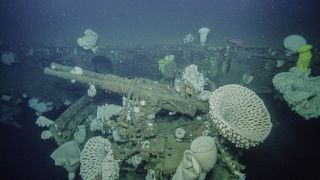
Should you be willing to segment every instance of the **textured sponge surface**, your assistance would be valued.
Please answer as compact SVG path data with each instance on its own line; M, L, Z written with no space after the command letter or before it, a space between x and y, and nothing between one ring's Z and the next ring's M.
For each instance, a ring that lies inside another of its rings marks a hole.
M210 115L214 123L218 128L221 134L232 142L236 144L237 147L244 147L248 148L256 145L263 141L269 134L272 126L270 116L268 111L263 102L254 92L247 88L240 85L234 84L228 84L230 85L223 86L219 88L212 93L209 101L210 105Z

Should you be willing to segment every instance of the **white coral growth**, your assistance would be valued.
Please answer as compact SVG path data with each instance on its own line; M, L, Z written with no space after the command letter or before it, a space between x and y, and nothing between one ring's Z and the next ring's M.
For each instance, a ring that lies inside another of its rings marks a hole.
M88 96L90 97L94 97L96 94L97 93L96 88L94 84L89 84L89 89L87 91Z
M28 103L29 107L35 110L36 111L36 115L39 116L43 114L44 113L48 112L52 110L54 106L53 102L49 102L41 101L37 98L32 98L30 99L29 99Z
M186 67L184 72L183 73L182 80L185 81L190 82L193 86L197 93L204 91L204 87L206 82L205 83L205 79L203 73L198 71L198 69L197 65L192 64L187 67Z
M48 127L52 125L53 123L54 125L54 121L51 120L43 116L39 116L36 121L36 124L40 127Z
M77 44L81 47L86 50L90 50L94 53L96 53L97 49L96 43L97 43L98 38L98 34L92 30L91 29L87 29L84 31L84 35L83 37L79 37L77 40Z
M14 53L10 52L4 52L1 56L1 60L5 65L9 66L16 62L16 57Z
M41 134L41 139L43 140L47 140L51 138L52 137L52 133L48 130L44 130Z
M187 45L187 44L191 44L195 41L195 37L191 34L187 34L183 39L183 43Z
M111 122L111 117L118 114L120 111L122 107L120 106L115 105L111 104L104 104L106 105L98 106L96 118L90 123L90 129L91 131L95 131L99 130L100 131L104 134L106 133L105 131L105 127L108 126L110 126Z
M75 66L70 72L71 74L82 75L83 73L83 71L81 67Z

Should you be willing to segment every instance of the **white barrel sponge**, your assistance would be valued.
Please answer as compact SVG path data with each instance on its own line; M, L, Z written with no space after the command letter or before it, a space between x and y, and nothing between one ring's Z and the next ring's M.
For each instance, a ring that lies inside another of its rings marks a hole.
M285 38L283 42L284 47L289 50L295 52L297 52L298 49L304 45L308 44L307 43L305 38L300 35L294 34L292 35L290 35Z
M236 145L236 147L248 148L256 145L260 143L269 135L272 125L270 116L268 111L263 102L254 92L247 88L236 84L231 84L220 87L212 93L209 100L210 108L210 116L214 123L217 127L220 134L229 140Z
M80 154L80 160L81 164L80 169L80 173L81 177L85 180L94 180L98 179L107 180L116 180L119 176L119 161L114 159L113 151L112 150L110 141L101 137L102 136L98 136L90 139L86 142L84 148Z
M216 163L217 157L217 148L215 142L215 138L208 136L202 136L198 137L191 142L190 149L194 154L194 156L198 162L201 167L201 171L205 173L207 173L213 168Z
M205 46L206 44L208 34L210 31L210 29L206 27L203 27L199 29L198 32L200 36L200 40L201 46Z

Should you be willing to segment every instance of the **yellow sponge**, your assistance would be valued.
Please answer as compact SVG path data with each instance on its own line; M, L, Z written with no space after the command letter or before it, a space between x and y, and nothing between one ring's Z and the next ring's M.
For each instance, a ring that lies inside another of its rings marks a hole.
M302 46L296 51L299 53L298 62L297 60L297 65L295 65L299 68L298 69L305 73L308 70L310 62L311 62L312 55L311 51L312 47L312 45L309 45L307 44Z

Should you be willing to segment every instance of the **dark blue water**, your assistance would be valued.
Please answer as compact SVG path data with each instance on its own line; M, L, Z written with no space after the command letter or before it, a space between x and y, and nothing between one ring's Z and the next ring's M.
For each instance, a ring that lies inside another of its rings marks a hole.
M270 179L293 180L307 179L312 180L320 179L320 174L318 174L318 163L320 160L320 147L317 143L320 135L320 119L305 120L290 110L285 102L274 102L271 96L262 96L270 112L273 122L273 129L265 142L257 147L244 152L243 162L246 164L247 176L249 180L253 179L270 180Z
M97 0L93 1L85 0L30 0L26 1L22 0L1 0L0 5L0 40L9 42L18 41L58 43L74 43L77 37L81 36L84 29L91 28L99 34L101 43L138 43L142 44L151 43L181 43L184 36L189 33L196 35L199 28L205 26L210 27L209 43L213 45L224 44L228 39L241 38L247 46L276 46L281 47L283 38L290 33L300 34L307 38L309 42L315 45L319 45L318 34L320 29L319 24L316 20L320 15L316 0L297 0L293 1L285 0L226 0L222 1L216 0L113 0Z
M40 135L43 130L35 124L36 117L34 111L26 106L28 105L25 103L25 107L22 113L14 119L22 126L18 129L15 127L10 125L0 124L0 140L1 144L0 153L0 164L1 172L0 179L6 180L39 179L48 179L57 180L66 178L66 171L62 168L54 165L54 161L50 157L51 154L57 146L54 141L45 141L40 138Z

